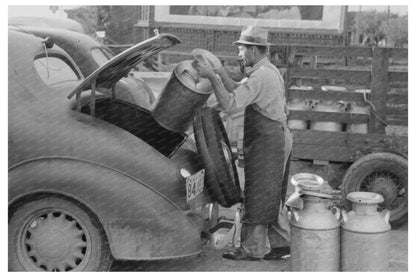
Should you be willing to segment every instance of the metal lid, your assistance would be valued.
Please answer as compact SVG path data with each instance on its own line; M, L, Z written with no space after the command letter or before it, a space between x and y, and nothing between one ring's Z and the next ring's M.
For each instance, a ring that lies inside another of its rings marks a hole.
M206 63L212 66L213 69L219 69L222 65L220 60L213 54L207 50L197 48L192 51L192 53L195 59L200 62Z
M383 202L384 200L383 196L380 194L372 192L352 192L347 195L347 199L351 201L356 203L360 203L375 204Z
M292 185L297 186L301 189L303 190L312 191L319 191L322 187L324 183L324 182L323 178L317 175L309 173L298 173L294 175L293 175L291 179L291 181Z

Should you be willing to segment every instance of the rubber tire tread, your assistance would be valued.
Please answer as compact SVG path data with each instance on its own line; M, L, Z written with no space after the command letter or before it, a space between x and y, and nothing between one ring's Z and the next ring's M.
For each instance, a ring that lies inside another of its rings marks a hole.
M10 218L8 231L9 235L8 240L8 263L9 271L33 271L37 268L25 268L19 260L15 242L18 238L18 234L26 220L38 211L46 208L55 207L68 210L74 215L80 219L89 231L92 244L92 248L91 259L83 270L84 271L108 271L110 268L113 260L106 236L99 226L95 219L90 216L83 208L71 201L60 197L52 196L45 196L29 202L24 203L20 205Z
M231 149L228 137L218 112L211 108L202 108L196 112L194 119L194 131L198 152L204 165L205 171L205 184L210 200L218 202L222 206L227 208L241 201L241 191L236 167L233 160L231 164L234 176L231 176L222 148L221 141L224 141L230 150Z
M386 167L393 170L389 171L399 177L408 191L408 162L404 157L391 153L372 153L361 158L352 164L345 174L343 180L341 187L342 189L344 200L346 199L346 195L349 193L357 190L366 176L375 171L379 168L383 168L384 171ZM390 223L392 227L398 227L407 221L408 217L407 204L406 202L406 210L396 215L392 214L390 218ZM347 209L351 211L351 205L349 201L345 201Z

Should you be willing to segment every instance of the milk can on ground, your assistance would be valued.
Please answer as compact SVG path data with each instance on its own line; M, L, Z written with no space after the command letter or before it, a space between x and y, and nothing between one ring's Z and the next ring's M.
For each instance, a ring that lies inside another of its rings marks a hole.
M383 196L379 194L370 192L352 192L347 195L347 199L353 203L353 210L348 213L343 211L342 215L341 230L341 271L387 271L389 266L390 230L389 218L390 212L386 210L382 212L377 212L378 204L384 201Z
M292 218L290 224L291 228L290 230L291 236L290 240L291 254L291 271L339 271L340 252L339 219L339 210L335 209L335 214L331 209L333 195L323 192L324 182L322 178L313 174L300 173L293 176L291 182L300 188L300 197L303 203L303 208L299 210L292 209Z

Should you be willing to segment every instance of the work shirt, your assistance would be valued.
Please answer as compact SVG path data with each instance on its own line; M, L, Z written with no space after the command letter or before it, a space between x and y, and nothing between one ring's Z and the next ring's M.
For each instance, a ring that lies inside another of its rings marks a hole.
M268 61L267 57L264 57L253 66L246 71L248 78L237 87L230 95L230 100L228 105L224 110L224 112L229 113L251 104L253 104L254 109L266 117L279 122L285 123L287 118L288 110L286 104L285 92L283 79L277 68Z

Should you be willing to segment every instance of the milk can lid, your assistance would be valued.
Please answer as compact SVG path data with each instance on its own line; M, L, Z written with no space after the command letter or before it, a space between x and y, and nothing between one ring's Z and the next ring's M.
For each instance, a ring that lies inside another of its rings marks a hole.
M324 183L324 182L323 178L317 175L309 173L298 173L294 175L293 175L291 179L291 183L295 186L297 186L301 189L312 191L317 191L321 189Z
M197 48L192 51L194 58L200 62L208 63L208 64L212 66L213 69L219 69L222 65L220 60L213 54L209 51L204 49Z
M372 192L352 192L347 195L347 199L353 202L357 203L361 203L374 204L383 202L384 200L383 196L380 194Z

